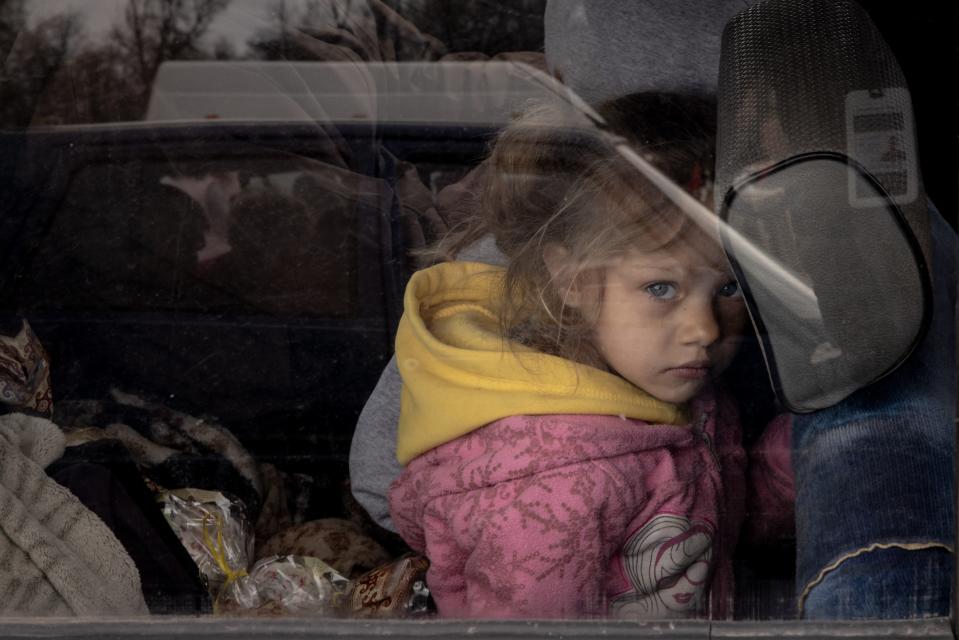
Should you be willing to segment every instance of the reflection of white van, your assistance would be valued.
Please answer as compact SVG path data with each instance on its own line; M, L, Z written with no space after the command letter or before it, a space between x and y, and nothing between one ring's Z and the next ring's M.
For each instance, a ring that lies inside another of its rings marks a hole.
M507 61L472 61L385 63L301 62L241 62L171 61L162 64L155 80L146 119L150 121L208 120L415 123L503 126L530 100L566 91L555 79L527 64Z

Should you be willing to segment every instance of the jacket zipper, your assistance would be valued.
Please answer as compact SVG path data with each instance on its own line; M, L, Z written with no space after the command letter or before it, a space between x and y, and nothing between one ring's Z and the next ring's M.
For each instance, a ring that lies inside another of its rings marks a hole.
M722 466L716 450L710 437L705 428L709 418L709 412L704 412L700 417L692 430L702 441L709 452L718 472L722 474ZM716 554L717 564L713 564L712 571L715 571L718 564L718 557L723 551L720 539L720 532L722 529L722 522L723 516L722 509L717 510L716 537L714 544L714 550ZM714 604L714 599L712 588L705 589L703 597L705 601L705 614L708 620L713 620Z
M705 426L709 417L709 413L705 412L700 417L693 430L695 434L701 438L708 450L716 466L720 471L722 467L720 460L710 437L706 431Z

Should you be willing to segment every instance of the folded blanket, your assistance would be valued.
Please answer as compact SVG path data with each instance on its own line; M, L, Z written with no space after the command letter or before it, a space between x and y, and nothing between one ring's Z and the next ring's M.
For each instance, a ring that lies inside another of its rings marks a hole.
M57 426L47 420L22 414L0 415L0 615L53 616L125 616L148 614L142 594L139 575L132 560L110 530L71 493L48 477L43 468L63 454L64 436Z

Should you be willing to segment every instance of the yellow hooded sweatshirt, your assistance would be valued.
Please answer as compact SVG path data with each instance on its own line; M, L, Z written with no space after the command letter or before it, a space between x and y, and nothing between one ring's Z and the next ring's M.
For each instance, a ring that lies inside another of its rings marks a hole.
M468 262L450 262L415 273L407 287L396 342L396 359L403 382L397 442L397 459L404 465L420 454L499 419L515 415L576 414L615 415L662 424L685 424L687 420L683 408L657 400L622 378L611 373L540 352L502 339L497 308L505 271L500 267Z

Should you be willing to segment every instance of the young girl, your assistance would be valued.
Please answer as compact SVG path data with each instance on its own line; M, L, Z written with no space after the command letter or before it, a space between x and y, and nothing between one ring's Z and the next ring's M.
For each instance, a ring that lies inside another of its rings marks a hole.
M701 229L659 192L604 138L577 123L557 107L540 107L501 134L490 157L480 225L459 239L461 244L490 231L510 262L505 270L475 263L447 262L414 274L408 286L395 351L403 382L397 456L407 468L390 490L391 516L408 545L431 559L428 582L441 615L460 617L577 617L587 615L662 617L707 612L706 585L712 579L712 606L723 608L730 600L731 556L743 515L745 458L735 411L708 384L734 359L746 318L744 303L712 230ZM704 99L634 94L599 109L609 129L678 184L705 195L704 169L711 167L709 125L713 107Z

